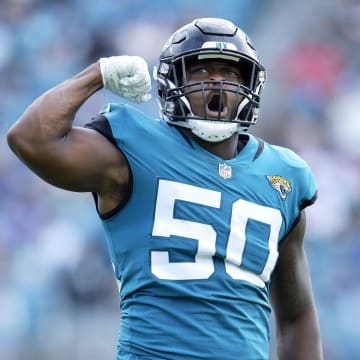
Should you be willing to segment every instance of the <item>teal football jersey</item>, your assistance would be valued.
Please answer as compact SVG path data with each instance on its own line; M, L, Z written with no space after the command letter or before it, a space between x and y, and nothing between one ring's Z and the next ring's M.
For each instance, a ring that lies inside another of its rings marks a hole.
M107 217L101 217L111 258L120 287L121 322L118 347L118 359L128 359L134 353L141 359L169 359L173 360L196 359L232 360L237 359L269 359L269 318L271 309L269 303L269 281L278 257L278 244L288 233L296 221L301 209L314 201L317 189L314 177L306 162L289 149L271 145L248 134L246 146L232 159L224 160L210 153L176 127L157 119L152 119L128 105L108 104L102 113L110 126L114 143L125 155L131 168L133 187L131 197L121 209Z

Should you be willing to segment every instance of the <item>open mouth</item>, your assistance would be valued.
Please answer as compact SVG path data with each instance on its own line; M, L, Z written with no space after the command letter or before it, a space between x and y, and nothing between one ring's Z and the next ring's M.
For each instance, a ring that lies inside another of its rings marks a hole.
M225 114L227 110L227 108L224 102L224 97L221 98L219 94L213 94L208 98L207 105L207 109L208 115L212 117L214 116L218 117L219 115L221 116Z

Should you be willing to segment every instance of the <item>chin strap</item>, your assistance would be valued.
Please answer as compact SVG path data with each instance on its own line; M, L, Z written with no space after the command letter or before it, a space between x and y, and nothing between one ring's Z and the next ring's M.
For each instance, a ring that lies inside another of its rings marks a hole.
M230 122L228 123L216 121L202 120L189 119L188 123L191 130L195 135L206 141L213 142L219 142L224 140L230 137L235 133L239 131L239 124Z

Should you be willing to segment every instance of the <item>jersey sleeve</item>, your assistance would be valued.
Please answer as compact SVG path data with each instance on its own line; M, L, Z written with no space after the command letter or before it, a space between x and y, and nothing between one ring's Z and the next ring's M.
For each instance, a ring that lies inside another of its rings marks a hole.
M295 201L294 205L299 211L313 204L317 198L317 190L318 188L315 177L308 163L301 157L293 151L287 148L276 146L272 146L277 152L277 154L282 161L279 163L286 167L285 172L286 176L294 186L294 191L295 195L294 200Z
M298 158L301 165L299 169L300 171L297 176L298 178L298 205L300 211L313 204L314 204L317 198L318 187L317 184L316 179L310 167L305 160L299 157Z
M314 204L317 199L318 189L315 177L309 167L307 167L307 180L305 181L304 192L303 190L304 195L300 203L300 210L302 210L305 208Z
M124 138L129 134L131 134L134 126L136 127L137 120L133 113L135 111L126 105L121 103L108 103L103 106L99 112L89 123L85 124L85 128L90 128L97 131L107 138L109 141L117 147L120 148Z
M92 129L100 133L109 140L112 144L116 146L116 142L113 135L111 128L107 119L102 113L99 113L98 115L93 118L90 122L85 124L84 127Z

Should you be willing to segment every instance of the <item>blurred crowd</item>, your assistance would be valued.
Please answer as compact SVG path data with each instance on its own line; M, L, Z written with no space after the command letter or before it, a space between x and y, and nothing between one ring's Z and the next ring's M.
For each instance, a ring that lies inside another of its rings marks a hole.
M151 68L168 36L178 27L196 17L219 16L232 20L250 34L269 71L268 82L263 94L263 106L259 122L252 132L270 142L290 147L306 159L315 173L319 187L319 200L307 213L308 228L306 244L320 320L326 360L350 360L360 358L360 284L359 280L360 244L358 237L360 229L360 160L360 109L360 0L314 0L308 6L299 1L229 0L218 2L201 1L89 0L0 0L0 237L0 358L6 360L43 360L74 359L105 360L114 358L119 317L117 288L98 218L90 195L67 192L49 186L26 169L10 151L6 143L6 131L36 97L49 88L69 77L100 57L121 54L145 56ZM89 121L107 101L120 101L104 89L88 100L74 122L80 126ZM295 25L299 7L311 7L324 2L320 12ZM142 110L157 116L157 103L139 105ZM274 34L279 23L283 28L280 38ZM269 25L266 31L259 31L265 22Z

